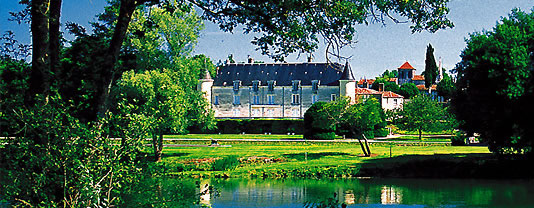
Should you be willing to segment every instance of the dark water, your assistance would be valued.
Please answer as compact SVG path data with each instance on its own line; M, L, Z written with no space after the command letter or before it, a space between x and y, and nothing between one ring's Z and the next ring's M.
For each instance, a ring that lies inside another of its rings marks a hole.
M330 198L339 204L343 203L351 207L534 207L534 181L512 180L508 181L486 180L455 180L397 179L331 180L253 180L232 179L228 180L219 180L203 181L204 184L209 183L218 190L219 196L204 197L201 203L213 207L303 207L306 202L318 202Z
M334 180L273 180L251 179L202 179L190 180L168 178L170 179L161 179L149 186L142 186L138 192L126 200L127 207L199 207L204 206L217 208L238 207L304 207L306 203L318 203L315 205L324 205L329 199L331 204L337 204L339 208L343 203L349 207L534 207L534 180L453 180L441 179L437 180L421 179L372 179Z

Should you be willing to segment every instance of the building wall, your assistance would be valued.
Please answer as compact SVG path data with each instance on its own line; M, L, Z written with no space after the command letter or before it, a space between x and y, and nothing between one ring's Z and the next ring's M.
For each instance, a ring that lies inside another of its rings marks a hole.
M399 98L383 97L382 100L381 104L383 109L386 110L402 109L403 103L404 102L403 98Z
M312 86L301 86L298 91L294 93L291 86L276 86L271 94L266 86L260 86L257 92L254 92L251 86L241 86L238 92L235 93L232 86L225 87L219 86L212 86L212 104L216 118L302 118L305 112L312 104ZM336 98L339 98L339 86L319 86L317 94L318 96L318 101L322 101L327 102L331 100L331 95L335 94ZM300 101L297 105L292 103L293 94L300 96ZM237 105L233 103L234 95L238 95L241 103ZM274 96L274 104L270 104L268 101L269 94ZM258 104L253 103L255 94L260 99Z

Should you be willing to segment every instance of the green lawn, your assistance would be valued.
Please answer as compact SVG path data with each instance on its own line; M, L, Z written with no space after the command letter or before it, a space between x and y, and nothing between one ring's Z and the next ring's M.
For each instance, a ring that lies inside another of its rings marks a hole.
M278 134L274 135L254 134L188 134L186 135L165 135L164 138L175 139L188 139L192 138L197 139L303 139L303 135L282 135Z
M383 158L390 158L390 148L392 158L408 155L453 155L456 157L460 157L473 153L489 153L487 147L461 146L457 147L440 144L416 144L371 144L371 150L374 156L369 158L361 156L362 152L358 143L333 143L291 142L248 142L220 141L220 145L231 145L231 147L165 147L163 160L168 168L168 172L180 174L198 174L200 175L214 173L210 168L210 162L200 162L198 163L190 162L199 159L203 159L206 161L213 161L213 158L222 158L230 156L236 156L241 159L240 165L233 170L229 170L224 172L232 177L239 177L248 176L252 173L286 170L303 170L321 168L329 168L333 167L343 169L349 167L354 167L360 164ZM268 160L272 159L274 162L269 161L265 162L263 158L248 162L245 161L255 157L264 157ZM178 143L191 144L195 142L182 141ZM198 144L204 144L207 142L196 142ZM186 171L180 172L184 167Z

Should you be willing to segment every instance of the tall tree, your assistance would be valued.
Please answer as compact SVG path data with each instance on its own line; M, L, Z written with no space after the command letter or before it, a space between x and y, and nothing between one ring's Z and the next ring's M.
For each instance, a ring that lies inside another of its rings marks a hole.
M425 69L424 73L425 77L425 87L429 88L434 84L435 84L438 74L438 69L434 56L434 49L430 43L427 47L425 63Z
M457 89L451 103L455 113L459 120L463 121L461 128L467 132L474 133L480 133L482 140L488 142L490 150L497 153L514 153L519 154L534 153L534 130L531 123L534 110L531 106L534 98L534 8L528 13L514 8L509 16L501 19L492 30L471 34L461 55L462 60L455 69L458 74Z
M443 96L446 100L449 100L453 95L456 89L455 84L453 81L452 77L443 70L443 78L437 85L437 91L439 96Z

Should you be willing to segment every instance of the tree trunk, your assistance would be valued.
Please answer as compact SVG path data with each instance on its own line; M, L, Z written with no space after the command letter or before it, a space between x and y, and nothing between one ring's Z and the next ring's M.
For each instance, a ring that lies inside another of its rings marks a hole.
M50 4L49 33L49 45L50 63L49 68L50 66L50 72L55 76L53 77L58 77L58 73L60 72L59 68L59 64L60 42L59 36L60 20L61 7L62 1L60 0L50 0ZM51 78L52 81L55 80Z
M35 105L35 94L47 94L50 86L50 73L48 65L49 61L48 51L49 49L49 32L48 17L49 4L48 0L32 0L30 9L31 15L32 50L32 65L29 80L29 88L25 95L25 105L29 107Z
M103 117L108 110L109 106L109 94L116 74L119 67L116 66L119 57L122 44L126 36L127 31L129 23L137 5L144 3L144 1L128 0L121 0L119 14L115 28L109 47L108 52L108 56L105 61L100 76L103 79L102 84L97 86L98 105L97 109L97 113L100 118Z
M163 145L163 134L158 134L154 133L153 136L153 140L152 138L154 150L154 160L157 162L161 161Z
M368 155L366 156L371 156L372 153L371 152L369 146L368 141L364 134L362 134L363 137L365 142L365 146L367 150Z
M418 129L419 135L419 140L422 140L422 130L420 129Z
M360 138L357 138L363 153L366 157L370 155L371 154L367 152L367 150L362 142ZM351 130L352 135L357 136L355 135L359 135L356 132Z

